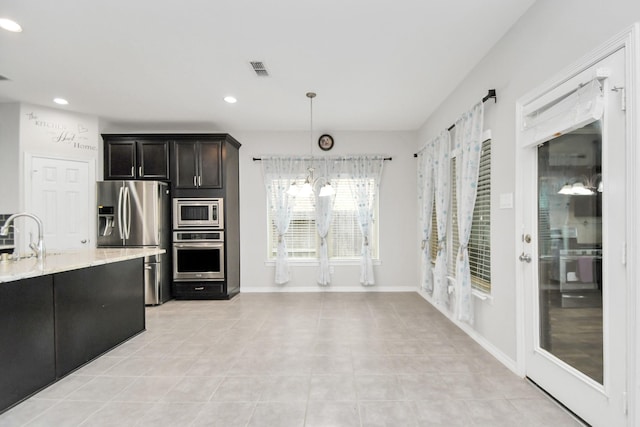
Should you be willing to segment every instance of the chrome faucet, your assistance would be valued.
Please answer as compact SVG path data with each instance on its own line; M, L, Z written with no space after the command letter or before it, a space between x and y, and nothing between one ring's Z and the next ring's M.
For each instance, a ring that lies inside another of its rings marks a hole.
M6 220L4 225L0 229L0 236L7 236L9 232L9 227L11 223L15 218L22 217L28 217L33 219L37 223L38 229L38 241L36 245L32 242L28 245L34 252L38 259L43 259L45 256L44 238L43 225L42 221L35 215L28 213L25 212L21 213L17 213L12 215Z

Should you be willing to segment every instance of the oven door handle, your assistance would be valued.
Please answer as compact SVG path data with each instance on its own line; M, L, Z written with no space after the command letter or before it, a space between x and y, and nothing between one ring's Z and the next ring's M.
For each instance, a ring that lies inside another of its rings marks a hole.
M173 246L177 248L223 248L224 245L222 241L217 243L174 243Z

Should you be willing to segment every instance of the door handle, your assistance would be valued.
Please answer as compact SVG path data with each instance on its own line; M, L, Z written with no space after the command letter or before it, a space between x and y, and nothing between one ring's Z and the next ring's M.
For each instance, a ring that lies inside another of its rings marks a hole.
M201 186L202 186L202 177L200 174L198 177L198 185Z
M125 237L127 239L129 239L130 235L131 219L131 201L129 189L130 188L126 187L124 189L125 202L124 204L126 207L126 211L125 216L126 214Z
M524 252L519 256L519 260L522 262L531 263L532 259L530 255L531 254L525 254Z
M82 244L86 244L87 243L87 239L82 239L81 242Z
M193 178L193 186L196 187L197 187L197 176L194 175Z
M142 166L140 166L138 167L139 177L142 177L143 175L143 171Z
M121 186L119 190L118 203L118 227L120 239L124 239L123 228L123 208L124 210L123 201L123 196L124 188Z

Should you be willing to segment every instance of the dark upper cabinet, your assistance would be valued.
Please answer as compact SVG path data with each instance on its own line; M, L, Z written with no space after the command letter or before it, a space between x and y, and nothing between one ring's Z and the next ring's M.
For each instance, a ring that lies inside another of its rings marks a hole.
M222 178L221 151L222 141L218 140L213 141L199 140L181 140L175 142L174 175L173 183L175 188L180 189L218 189L222 188Z
M104 140L104 180L130 179L151 180L169 180L169 141L161 139L140 138L133 136L109 135L102 135Z
M137 141L138 179L165 180L169 180L169 160L168 162L169 145L168 141Z
M136 173L136 146L135 141L115 142L117 141L105 141L104 175L105 179L135 179Z

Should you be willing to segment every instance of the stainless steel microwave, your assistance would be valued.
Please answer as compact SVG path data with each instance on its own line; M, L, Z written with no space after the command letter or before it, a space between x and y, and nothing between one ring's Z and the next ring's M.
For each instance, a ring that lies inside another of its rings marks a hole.
M174 229L180 229L193 227L224 229L223 218L223 199L219 198L175 198L173 206L173 219Z

